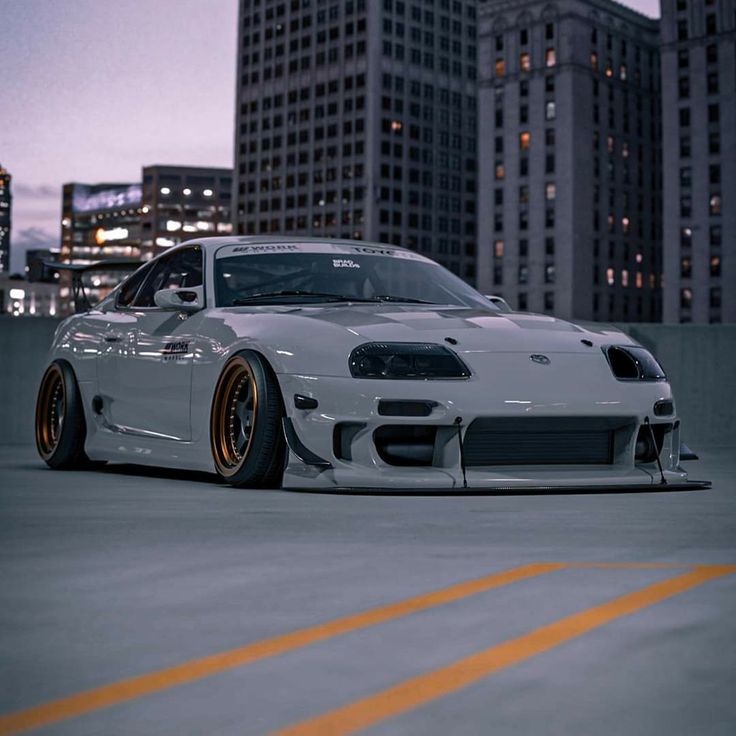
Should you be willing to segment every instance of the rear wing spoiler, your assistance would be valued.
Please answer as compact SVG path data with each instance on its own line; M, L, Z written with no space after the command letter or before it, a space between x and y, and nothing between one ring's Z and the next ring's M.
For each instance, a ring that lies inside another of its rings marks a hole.
M136 260L124 259L112 259L86 264L66 263L54 261L38 261L39 266L55 271L71 273L71 282L72 296L74 303L75 313L89 311L92 306L86 293L83 278L85 274L96 271L115 271L136 270L145 262Z

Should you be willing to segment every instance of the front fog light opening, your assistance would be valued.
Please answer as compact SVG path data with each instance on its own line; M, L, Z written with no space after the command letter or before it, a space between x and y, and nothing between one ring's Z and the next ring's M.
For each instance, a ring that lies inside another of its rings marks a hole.
M381 460L390 465L399 466L431 466L433 460L437 426L405 425L385 425L377 428L373 434L374 444Z

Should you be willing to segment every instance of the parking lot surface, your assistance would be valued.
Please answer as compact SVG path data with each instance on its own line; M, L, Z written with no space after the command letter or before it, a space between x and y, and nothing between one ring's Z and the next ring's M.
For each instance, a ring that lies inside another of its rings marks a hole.
M120 466L93 472L52 472L39 462L32 447L0 447L0 734L347 734L597 734L736 734L736 450L710 450L688 466L692 477L713 480L711 491L470 497L344 496L230 489L205 476Z

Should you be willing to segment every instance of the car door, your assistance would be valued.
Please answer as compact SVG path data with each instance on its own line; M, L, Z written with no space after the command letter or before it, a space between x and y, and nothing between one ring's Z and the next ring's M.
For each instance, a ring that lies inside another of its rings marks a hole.
M191 314L157 307L154 300L155 291L169 288L202 286L202 250L198 245L177 249L156 260L129 306L118 313L119 324L113 325L109 339L120 345L114 357L105 384L114 379L118 385L106 387L106 392L112 399L109 408L110 421L122 430L161 439L187 441L191 438L190 413L191 378L193 358L196 347L197 326L201 321L201 313Z
M128 403L128 396L130 388L127 378L127 358L134 348L137 336L138 314L132 310L132 303L138 291L154 266L155 262L142 267L127 279L120 287L114 305L103 313L104 325L99 336L100 343L98 352L97 369L98 393L102 401L100 413L108 429L120 430L135 425L135 417L131 418Z

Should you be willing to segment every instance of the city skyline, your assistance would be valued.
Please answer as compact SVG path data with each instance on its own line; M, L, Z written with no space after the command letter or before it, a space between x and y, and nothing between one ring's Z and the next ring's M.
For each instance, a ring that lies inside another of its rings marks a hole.
M0 108L0 150L3 162L13 176L12 271L22 270L24 249L59 245L62 183L76 180L97 181L132 180L143 165L162 164L233 166L232 146L235 96L237 0L211 0L205 5L197 0L162 0L153 6L140 0L102 4L93 0L53 3L48 0L0 1L5 20L2 30L6 77ZM652 17L658 16L658 0L628 0L624 4ZM197 39L182 41L180 29L198 28ZM128 39L135 39L134 51Z

